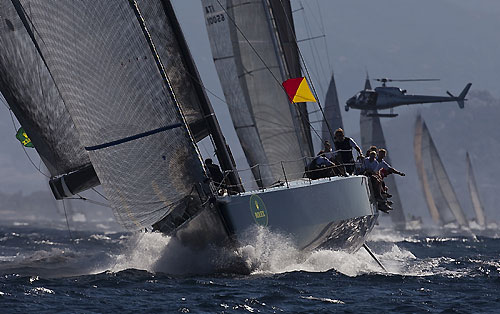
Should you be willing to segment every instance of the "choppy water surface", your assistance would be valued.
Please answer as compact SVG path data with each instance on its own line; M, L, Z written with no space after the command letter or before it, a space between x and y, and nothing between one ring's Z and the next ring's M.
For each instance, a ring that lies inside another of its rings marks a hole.
M325 250L303 253L295 249L285 237L269 233L263 229L256 230L255 235L235 251L208 250L196 252L184 247L171 238L151 233L130 234L120 233L73 232L74 244L69 239L67 230L41 228L26 225L0 227L0 302L3 312L133 312L137 311L172 312L346 312L355 313L378 312L382 313L393 312L495 313L500 311L500 241L496 230L482 231L425 230L404 233L378 228L371 235L369 245L390 273L384 273L365 251L361 250L354 254ZM253 269L251 276L235 275L230 271L235 259L242 260Z

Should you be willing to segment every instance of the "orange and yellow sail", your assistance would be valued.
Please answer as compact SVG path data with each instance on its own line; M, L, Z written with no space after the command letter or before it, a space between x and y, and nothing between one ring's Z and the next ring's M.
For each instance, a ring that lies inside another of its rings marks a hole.
M303 76L298 78L294 78L286 80L282 84L289 98L292 103L309 102L316 102L316 100L310 89L306 79Z

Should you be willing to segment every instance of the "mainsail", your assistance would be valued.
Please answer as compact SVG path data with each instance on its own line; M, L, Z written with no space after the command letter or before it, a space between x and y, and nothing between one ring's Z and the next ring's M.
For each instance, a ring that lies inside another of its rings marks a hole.
M322 125L322 140L325 141L327 140L333 143L332 133L338 128L344 128L343 125L338 96L335 81L333 73L332 75L325 99L325 107L324 112L325 116Z
M422 165L424 169L427 180L428 187L432 194L434 206L439 213L439 223L444 224L455 221L461 226L468 226L467 221L450 181L435 145L426 124L422 120L421 127L421 153ZM427 200L433 219L436 215L432 206ZM417 117L417 125L421 121ZM425 192L426 187L423 188Z
M51 178L51 187L57 199L69 196L98 185L99 181L91 164L88 155L78 137L78 133L59 93L45 65L28 34L11 1L7 0L0 0L0 89L15 116L21 124L31 140L41 159L49 171Z
M295 161L284 163L288 179L292 179L302 177L304 163L299 160L305 156L306 146L302 137L303 133L297 112L282 89L280 83L287 78L287 66L272 13L268 1L258 0L249 1L243 0L203 0L204 12L215 63L223 88L234 125L250 166L270 164L270 168L260 167L260 177L254 170L257 180L261 179L264 187L283 177L281 161Z
M486 225L486 221L483 207L480 199L478 190L471 162L469 153L467 152L466 156L467 166L467 181L470 194L472 203L476 216L476 220L479 225L484 227Z
M371 111L362 110L360 114L360 122L361 144L364 153L371 145L375 145L378 148L387 148L382 127L378 116L369 116L369 113L376 113L376 111ZM394 196L390 199L393 201L392 210L390 214L391 219L397 228L405 228L406 221L394 176L393 174L383 179L389 189L389 193ZM392 164L388 155L385 159L389 164Z
M197 208L201 206L199 196L204 176L201 160L174 94L169 83L168 74L162 64L141 13L141 6L133 1L92 2L88 1L46 1L14 0L18 14L25 15L24 25L30 32L44 59L79 132L80 138L88 153L118 220L125 228L136 230L153 224L178 208Z

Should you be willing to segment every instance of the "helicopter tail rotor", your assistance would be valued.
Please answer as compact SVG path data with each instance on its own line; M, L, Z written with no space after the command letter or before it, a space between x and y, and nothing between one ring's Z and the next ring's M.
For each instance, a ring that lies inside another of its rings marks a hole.
M456 100L459 106L459 108L463 109L465 105L465 98L472 84L470 83L468 83L458 97L456 97L448 91L447 92L448 95L453 98L456 98Z

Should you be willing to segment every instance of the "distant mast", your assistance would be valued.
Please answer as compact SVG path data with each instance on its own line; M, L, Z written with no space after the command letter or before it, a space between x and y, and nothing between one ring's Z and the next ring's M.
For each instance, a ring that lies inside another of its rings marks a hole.
M486 225L486 220L483 207L479 195L479 193L474 175L469 153L467 152L466 156L467 166L467 181L473 207L476 217L477 222L480 226L485 227Z
M324 112L325 116L322 125L322 134L321 132L323 142L327 140L333 143L333 134L330 133L330 129L332 133L338 128L344 129L340 107L334 75L332 72L332 75L325 99L325 107Z

